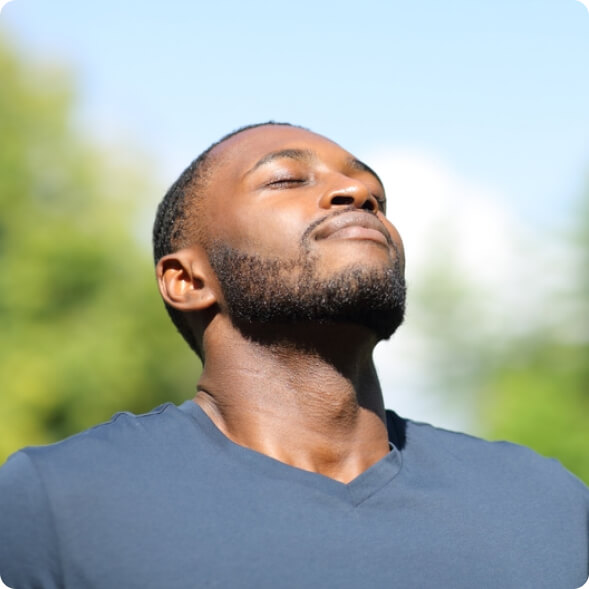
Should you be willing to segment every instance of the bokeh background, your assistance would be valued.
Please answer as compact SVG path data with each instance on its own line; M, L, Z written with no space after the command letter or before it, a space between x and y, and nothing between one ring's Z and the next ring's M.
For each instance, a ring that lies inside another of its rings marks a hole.
M375 353L387 404L402 415L494 439L511 439L556 458L589 483L589 56L589 11L577 0L324 1L264 2L260 0L203 2L13 0L0 12L0 462L20 446L50 442L105 420L118 410L144 412L165 401L180 402L193 395L200 367L167 318L156 291L149 248L151 223L157 202L174 179L196 155L223 134L242 125L271 119L302 124L335 140L379 171L388 190L389 216L404 237L408 261L409 306L406 323L390 341L380 344Z

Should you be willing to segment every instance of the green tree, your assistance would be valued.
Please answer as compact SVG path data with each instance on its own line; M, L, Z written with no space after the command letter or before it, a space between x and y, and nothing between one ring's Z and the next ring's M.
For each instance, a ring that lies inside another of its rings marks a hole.
M70 76L63 71L24 61L5 40L0 43L0 237L0 464L7 455L23 445L51 442L105 420L118 410L145 411L165 401L178 402L192 396L200 364L171 326L157 293L150 256L133 238L140 203L148 198L155 202L155 182L145 177L145 167L119 149L102 147L81 135L75 124L75 99Z
M562 266L569 267L567 283L542 294L544 310L524 325L513 309L485 307L484 302L500 293L483 289L460 267L450 232L439 231L440 245L432 248L432 258L412 285L409 309L417 331L427 347L423 373L429 390L448 405L467 409L477 433L491 439L504 439L525 445L546 456L555 458L589 484L589 428L586 423L589 412L589 192L581 202L572 222L577 227L564 234L552 229L541 236L545 240L556 240L563 244ZM531 266L553 275L561 269L534 258L536 251L526 250ZM523 278L516 288L530 288Z
M538 329L525 339L512 341L504 362L499 365L482 388L486 402L483 406L488 433L494 437L506 438L534 448L542 454L557 458L572 471L589 484L589 429L587 421L589 414L589 193L578 210L576 227L570 240L573 253L573 282L569 287L553 293L547 313L554 309L565 309L566 313L560 313L556 325Z

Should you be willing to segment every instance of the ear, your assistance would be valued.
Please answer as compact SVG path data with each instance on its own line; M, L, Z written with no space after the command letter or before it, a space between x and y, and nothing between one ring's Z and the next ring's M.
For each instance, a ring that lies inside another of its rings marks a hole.
M157 262L156 273L159 289L162 297L166 303L175 308L184 311L199 311L210 307L217 302L217 296L215 290L216 281L205 252L200 246L193 246L163 257Z

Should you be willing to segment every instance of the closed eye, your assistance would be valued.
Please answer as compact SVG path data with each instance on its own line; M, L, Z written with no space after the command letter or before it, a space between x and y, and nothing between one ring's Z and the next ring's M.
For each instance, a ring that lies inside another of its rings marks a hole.
M307 182L307 180L303 178L291 177L286 177L270 181L267 186L274 188L278 188L291 186L296 185L303 184Z

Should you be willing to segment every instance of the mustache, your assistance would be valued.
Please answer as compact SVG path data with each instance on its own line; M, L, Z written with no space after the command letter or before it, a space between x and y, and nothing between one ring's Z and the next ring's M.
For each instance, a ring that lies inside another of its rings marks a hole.
M301 238L301 244L303 247L308 248L310 238L312 234L318 226L327 221L337 217L343 214L347 214L351 212L356 212L358 209L352 205L351 206L329 213L313 221L306 229ZM396 245L389 233L385 231L388 244L392 247L398 255L399 253ZM368 215L373 213L364 213Z

